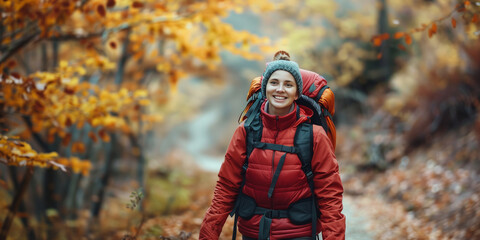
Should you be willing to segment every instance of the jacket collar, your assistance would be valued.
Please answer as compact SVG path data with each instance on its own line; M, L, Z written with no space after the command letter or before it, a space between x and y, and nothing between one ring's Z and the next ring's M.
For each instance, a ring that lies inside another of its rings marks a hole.
M263 125L267 128L273 130L279 131L284 130L290 127L295 127L304 122L308 121L313 114L312 110L311 110L306 107L297 105L295 101L293 110L289 113L283 116L278 116L269 114L265 110L266 105L269 101L265 100L261 107L261 114Z

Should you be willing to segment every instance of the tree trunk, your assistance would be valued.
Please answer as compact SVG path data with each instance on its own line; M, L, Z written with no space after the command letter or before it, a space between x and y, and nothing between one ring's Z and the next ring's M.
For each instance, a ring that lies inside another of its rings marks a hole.
M52 45L52 56L53 54L52 60L52 64L53 68L51 69L54 69L58 67L58 53L60 42L57 40L53 40Z
M62 198L63 206L66 211L65 218L69 218L71 215L71 213L77 209L73 209L74 200L75 194L78 188L78 185L81 174L75 173L66 178L66 184L62 187L66 188L62 191L63 193ZM68 146L65 151L65 157L68 158L72 157L72 153L71 149L74 142L78 141L82 132L84 132L85 126L80 130L75 126L70 126L69 130L72 134L72 140Z
M123 43L122 50L122 54L118 64L118 67L115 78L115 84L118 86L122 83L123 79L124 72L125 66L129 56L128 53L129 38L130 34L130 30L127 30L125 39Z
M0 52L1 50L3 53L2 47L4 46L2 46L4 30L3 21L3 17L0 17ZM0 72L4 70L2 69L0 69Z
M386 82L392 73L391 60L391 56L389 42L391 41L387 40L382 42L380 49L382 54L382 58L380 60L380 64L382 71L381 77L380 81ZM388 15L387 6L387 0L378 0L379 5L378 14L378 18L377 25L379 34L387 33L389 29Z
M29 167L26 171L24 175L23 179L16 192L16 194L10 207L6 217L4 221L3 220L2 228L0 232L0 240L6 240L11 226L14 219L17 211L20 205L21 205L22 199L28 187L28 185L33 175L33 167Z
M111 137L111 141L107 145L105 149L108 154L106 157L106 161L102 176L100 180L97 185L98 193L94 198L97 200L93 204L91 211L93 218L97 219L99 215L105 196L106 188L111 175L113 171L113 164L116 157L117 150L116 148L117 144L116 134L112 132Z
M21 190L21 185L18 181L18 178L17 173L18 167L13 166L9 166L9 170L11 179L13 183L16 194L17 193ZM29 239L35 239L35 234L33 230L30 226L28 218L25 217L20 219L24 227L27 232ZM17 209L21 212L26 212L26 207L24 201L21 200Z
M108 153L104 169L103 175L98 185L97 201L93 203L91 211L92 213L92 217L96 219L99 215L103 202L104 198L105 190L110 177L113 170L113 165L115 158L115 148L117 147L116 134L112 132L111 136L110 149ZM120 86L123 80L124 71L126 63L128 59L128 50L130 30L127 30L125 38L123 43L122 50L122 54L118 64L117 70L115 78L115 85Z
M131 134L129 136L132 147L137 148L139 152L137 170L137 180L140 188L145 189L144 187L145 183L144 184L146 162L145 157L143 152L142 144L139 143L139 139L142 139L142 134L138 133L140 134L136 137L135 135ZM143 210L143 204L140 204L139 208L141 209L139 210ZM140 126L140 130L139 133L141 131L141 127Z
M93 190L92 187L93 184L92 181L95 181L94 173L92 171L92 176L88 179L91 179L87 185L91 187L79 188L81 179L84 177L80 176L79 177L76 189L73 192L74 196L71 196L72 201L72 206L75 206L76 209L83 209L85 204L86 203L90 203L91 198ZM96 131L96 129L92 128L89 124L85 124L84 128L85 132L84 133L82 142L84 143L88 142L87 147L87 152L81 157L84 159L88 159L91 163L94 167L98 162L98 154L99 150L104 151L99 144L95 144L90 138L89 140L88 132L92 131ZM100 79L100 73L96 72L89 78L89 83L93 85L98 83ZM75 213L68 217L70 219L74 218ZM93 95L94 94L93 90L90 90L90 94ZM90 204L85 208L90 208L91 206ZM77 203L76 200L81 200Z
M42 42L41 47L41 70L43 71L47 71L48 69L48 59L47 46L45 42Z

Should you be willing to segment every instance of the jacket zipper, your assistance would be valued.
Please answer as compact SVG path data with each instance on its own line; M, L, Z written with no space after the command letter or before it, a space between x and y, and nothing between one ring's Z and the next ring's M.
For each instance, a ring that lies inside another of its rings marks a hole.
M276 151L273 151L272 156L272 163L271 176L271 181L273 181L273 178L275 170L275 155ZM280 117L276 116L275 121L276 130L274 140L274 144L277 144L277 139L279 131L278 128L278 124L279 118ZM270 209L273 209L273 195L272 198L270 200Z

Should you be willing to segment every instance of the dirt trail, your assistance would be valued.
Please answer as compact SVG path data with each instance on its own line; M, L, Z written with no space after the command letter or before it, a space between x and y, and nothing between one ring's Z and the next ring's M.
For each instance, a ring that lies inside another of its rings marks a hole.
M374 236L373 231L369 230L370 220L367 215L367 211L363 210L364 209L359 209L359 205L355 204L355 198L348 196L344 196L344 208L343 213L346 217L346 226L347 224L346 233L346 240L373 240Z

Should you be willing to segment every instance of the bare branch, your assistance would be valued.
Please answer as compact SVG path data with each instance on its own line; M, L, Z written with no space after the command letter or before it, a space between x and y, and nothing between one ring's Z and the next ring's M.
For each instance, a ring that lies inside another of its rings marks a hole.
M41 31L37 29L33 33L17 42L16 42L7 50L5 54L3 54L0 58L0 64L3 63L10 57L14 54L21 49L30 42L36 37L38 37L41 32Z

